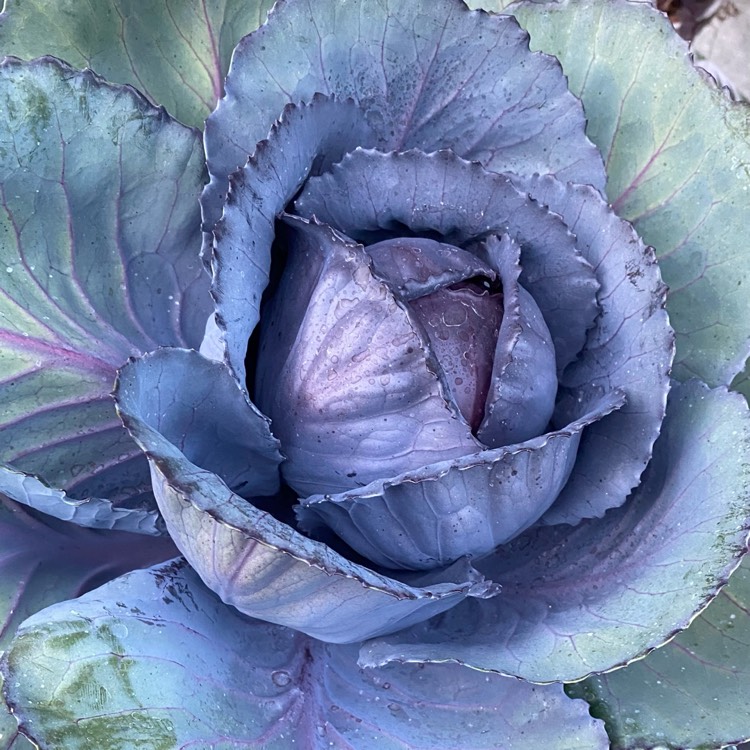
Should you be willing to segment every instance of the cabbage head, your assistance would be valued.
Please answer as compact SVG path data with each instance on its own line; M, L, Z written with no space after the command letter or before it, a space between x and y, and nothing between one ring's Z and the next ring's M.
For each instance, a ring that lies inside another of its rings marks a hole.
M736 696L750 687L750 591L741 566L750 526L750 428L744 396L729 388L747 360L750 266L742 240L750 203L748 112L698 69L663 15L636 0L529 0L470 9L459 0L278 0L266 18L269 2L167 2L152 9L130 0L98 0L94 14L66 1L54 16L39 2L10 1L0 18L0 102L6 115L0 133L0 667L6 704L0 711L0 750L112 748L400 748L404 749L713 747L750 738L750 711Z

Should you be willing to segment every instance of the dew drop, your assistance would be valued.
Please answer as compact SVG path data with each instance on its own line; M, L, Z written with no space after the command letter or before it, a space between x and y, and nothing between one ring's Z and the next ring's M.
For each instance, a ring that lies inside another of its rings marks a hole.
M279 687L284 687L290 684L292 680L291 675L287 671L283 670L277 670L272 673L271 677L274 684Z
M127 637L129 632L127 627L121 623L114 623L110 629L113 636L118 639L122 639Z

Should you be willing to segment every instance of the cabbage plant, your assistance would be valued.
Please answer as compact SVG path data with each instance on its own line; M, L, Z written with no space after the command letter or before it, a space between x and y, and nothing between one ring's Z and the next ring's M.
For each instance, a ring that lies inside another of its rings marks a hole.
M750 684L750 591L743 562L750 520L747 483L750 430L741 372L749 353L750 267L745 250L750 178L747 105L734 103L698 68L662 13L637 0L488 1L479 10L455 0L278 0L265 21L270 2L60 3L53 13L40 1L9 0L0 19L0 98L4 119L0 134L0 548L1 748L415 748L587 748L718 747L750 738L750 713L742 697Z

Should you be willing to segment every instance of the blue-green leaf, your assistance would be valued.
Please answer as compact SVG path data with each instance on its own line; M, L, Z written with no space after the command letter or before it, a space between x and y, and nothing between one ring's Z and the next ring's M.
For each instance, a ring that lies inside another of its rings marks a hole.
M395 665L378 670L360 669L356 663L356 647L326 645L291 630L243 617L220 602L181 559L165 565L127 575L77 600L52 607L25 622L4 663L9 695L25 729L45 750L88 750L92 748L168 750L179 747L327 750L332 747L367 750L449 750L458 747L486 750L509 746L516 750L606 750L608 742L601 723L589 716L585 702L567 699L559 686L540 687L452 665Z
M0 496L0 655L7 649L20 623L29 616L49 605L77 596L108 580L137 567L150 565L175 555L175 547L168 539L143 537L121 532L101 532L66 523L13 502ZM0 707L0 750L20 750L31 747L30 743L17 733L16 721L1 702Z
M745 561L732 576L729 583L689 627L672 641L641 660L613 673L597 676L568 688L568 693L588 700L597 716L606 720L614 750L631 750L658 745L675 750L686 747L714 748L725 744L750 740L750 711L746 698L750 685L750 667L747 662L750 649L750 565Z
M129 363L120 372L115 392L118 411L127 428L136 433L139 427L130 423L131 415L136 414L138 419L153 427L188 459L216 474L230 487L244 497L274 495L279 489L279 465L282 460L278 442L271 433L269 421L245 398L237 384L222 364L207 360L193 350L162 349L146 355L135 363Z
M274 0L167 0L146 5L138 0L93 0L85 4L76 0L56 0L53 13L47 0L6 0L0 19L0 57L6 54L28 59L48 54L58 57L79 68L89 67L112 82L133 85L184 123L200 128L223 94L223 83L233 49L242 36L256 29L265 19Z
M197 205L204 172L199 134L173 121L130 88L109 85L90 72L81 73L50 57L28 63L9 58L0 68L0 106L6 117L0 137L0 370L0 461L12 468L0 470L0 490L16 500L42 507L45 511L82 524L154 532L156 520L146 461L118 421L110 395L116 369L130 357L161 345L199 346L211 306L207 278L198 257L200 220Z
M607 195L617 213L633 222L644 241L655 248L665 282L670 289L668 311L677 335L677 353L674 374L680 380L696 376L713 385L726 384L743 367L750 348L747 322L750 317L750 263L744 239L750 213L750 108L747 103L734 103L693 65L687 44L676 35L665 16L650 3L633 0L560 0L556 2L522 2L509 8L532 35L532 47L559 56L573 92L582 98L588 121L587 133L603 152L607 171ZM482 2L483 7L495 9L492 0Z

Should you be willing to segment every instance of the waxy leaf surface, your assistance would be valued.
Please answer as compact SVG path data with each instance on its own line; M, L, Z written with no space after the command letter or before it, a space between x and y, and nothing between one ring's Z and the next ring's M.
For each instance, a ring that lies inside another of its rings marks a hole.
M345 3L281 2L277 3L267 25L238 44L226 83L226 96L206 123L206 144L211 182L204 197L207 227L211 228L221 214L220 196L226 193L228 175L243 165L287 103L309 102L315 93L354 99L378 133L380 145L389 149L418 148L427 152L449 147L462 156L527 174L553 172L560 177L604 186L601 158L583 133L584 118L578 101L568 91L556 60L544 55L529 55L527 38L513 19L469 10L459 0L414 0L393 5L359 0Z
M155 495L172 538L205 583L227 602L246 614L298 629L326 642L353 642L405 627L457 604L468 596L489 597L498 591L464 562L431 573L413 587L351 561L324 544L309 539L258 506L269 507L273 497L253 498L270 490L260 479L278 467L278 454L272 442L266 419L253 410L226 368L189 351L164 349L128 365L121 373L117 392L118 408L131 434L148 454L153 474ZM192 443L190 459L179 450L168 426L189 418L207 435L224 434L224 450L211 462L211 441ZM245 499L232 491L222 477L243 476ZM248 425L254 433L255 448L244 455L238 446L247 445ZM193 380L204 381L213 397L208 400L203 394L204 386L191 386ZM149 408L157 399L172 405L166 410ZM241 423L245 429L231 431L231 425ZM275 512L283 510L280 497Z
M200 221L196 203L203 178L202 151L198 133L175 122L130 88L109 85L90 72L79 73L51 57L28 63L9 58L0 68L0 106L7 119L0 135L0 341L0 461L13 467L0 470L0 491L18 501L35 505L54 515L86 525L156 532L156 519L146 461L118 421L110 394L117 368L131 356L164 345L199 346L210 307L207 278L198 257Z
M303 526L315 527L321 520L351 546L370 560L387 568L430 569L451 563L465 555L479 558L511 540L534 523L557 498L573 467L582 432L590 425L622 407L624 399L622 392L612 391L580 419L568 424L565 429L544 434L520 444L477 452L426 466L396 476L374 481L360 488L337 494L304 498L297 512Z
M515 178L515 184L562 217L575 236L582 255L596 268L601 287L598 296L603 311L588 336L583 353L561 375L555 420L563 424L579 413L579 401L615 387L622 388L628 395L627 403L614 418L598 422L585 432L573 474L558 500L542 520L548 523L577 523L581 518L601 517L607 509L623 504L638 480L651 455L651 447L660 432L666 401L669 375L674 349L674 333L669 324L664 305L667 294L652 249L645 246L630 224L616 216L603 198L589 186L565 184L550 176Z
M138 0L93 0L85 4L74 0L56 0L53 12L46 0L7 0L0 15L0 57L6 54L28 59L48 54L61 58L77 68L89 67L112 82L132 85L156 103L163 105L178 120L194 127L201 127L223 93L223 85L233 48L242 37L257 28L265 20L274 0L167 0L146 5Z
M576 249L575 239L559 219L514 186L508 176L488 171L447 151L425 154L417 150L395 153L357 149L323 175L310 179L295 202L295 209L303 216L317 218L365 244L387 236L397 236L406 229L417 235L439 235L442 241L461 246L490 234L507 234L521 246L521 283L532 295L544 315L555 345L560 370L575 359L597 314L596 293L599 286L591 266Z
M361 110L352 103L316 94L309 104L288 105L266 138L255 147L243 168L232 175L231 186L221 219L212 232L214 243L205 258L211 257L214 270L213 290L217 303L218 339L224 342L226 360L241 383L245 387L245 359L249 338L259 319L262 295L269 280L277 217L316 168L327 168L360 142L373 143L374 135ZM204 219L208 220L214 209L221 210L221 200L216 207L212 202L216 197L204 193L202 201Z
M500 597L475 605L469 602L414 628L364 646L361 663L370 665L396 661L452 660L537 681L574 680L628 661L659 645L681 629L715 596L745 552L750 516L750 494L747 488L747 453L750 448L750 426L745 399L722 388L713 391L694 381L672 389L665 423L643 483L623 507L609 511L604 518L584 521L577 526L536 527L477 565L488 577L504 586Z
M739 742L750 739L750 711L745 698L750 687L750 669L746 660L750 643L750 566L744 561L717 597L692 623L689 628L663 647L621 670L591 678L568 688L569 694L588 699L596 716L606 719L614 750L627 750L662 745L675 750L686 747L717 747L730 741Z
M175 546L168 539L139 536L120 532L102 532L83 528L34 511L0 496L0 654L7 650L19 624L26 618L47 606L77 596L106 581L139 566L147 566L167 559L175 554ZM24 750L31 747L30 743L18 733L16 720L6 707L4 702L0 702L0 750ZM0 688L4 679L0 675Z
M750 122L747 103L734 103L692 64L687 44L674 33L665 15L657 11L652 4L630 0L563 0L549 3L521 2L508 8L531 33L532 47L559 56L572 91L581 97L588 121L587 133L604 154L607 173L607 195L617 214L633 222L644 241L655 248L663 276L670 290L668 309L678 339L674 376L681 380L696 376L713 386L727 383L744 365L749 350L747 321L750 317L750 263L745 241L750 201ZM496 9L492 0L481 3L489 10Z
M255 395L259 407L272 421L274 432L281 442L286 459L281 469L286 482L302 497L315 493L344 491L427 464L481 451L467 424L447 398L445 384L437 375L421 328L385 282L372 273L371 262L363 247L332 231L330 227L290 216L285 238L289 256L280 284L262 318Z
M131 573L73 602L50 608L26 623L3 668L14 683L9 693L25 729L46 748L139 747L155 750L189 747L327 750L332 747L365 750L453 750L469 741L476 750L513 746L514 750L580 750L606 750L608 742L601 723L589 716L585 702L567 699L559 686L534 686L452 665L407 665L375 670L360 669L356 663L356 647L329 646L282 627L244 617L222 604L180 558L168 564Z
M582 442L573 476L561 495L563 511L555 522L575 523L582 518L602 515L606 510L622 504L646 466L663 417L673 351L673 334L663 308L666 291L654 258L626 221L621 222L594 188L559 182L554 177L528 178L491 173L446 151L426 155L416 151L386 154L361 149L349 154L328 173L310 179L294 204L303 215L315 216L360 241L385 232L402 233L404 225L415 234L436 233L446 241L460 245L490 234L508 234L520 244L521 285L530 292L541 311L554 342L562 384L552 425L560 430L592 409L605 393L621 389L633 403L630 408L608 415ZM540 195L540 203L528 198L529 190ZM566 217L575 238L558 213Z

